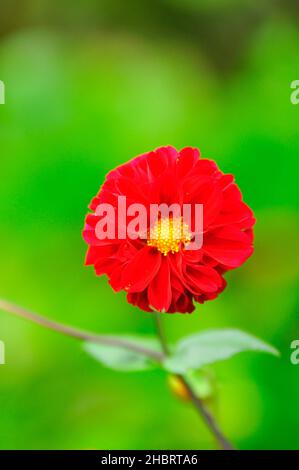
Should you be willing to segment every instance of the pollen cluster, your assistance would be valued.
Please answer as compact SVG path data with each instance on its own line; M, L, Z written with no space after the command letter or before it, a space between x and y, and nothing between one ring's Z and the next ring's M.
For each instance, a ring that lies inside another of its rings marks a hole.
M175 253L179 251L181 247L187 244L191 241L191 236L188 225L183 221L182 217L177 217L175 218L169 217L165 218L161 218L157 220L153 227L149 230L148 234L147 245L155 248L159 251L165 256L170 252Z

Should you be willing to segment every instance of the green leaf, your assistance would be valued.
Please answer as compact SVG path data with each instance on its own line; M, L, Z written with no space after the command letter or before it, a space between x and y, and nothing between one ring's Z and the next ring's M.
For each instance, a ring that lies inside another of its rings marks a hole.
M196 370L206 365L227 359L243 351L257 351L272 354L278 356L279 352L273 347L252 335L236 329L226 329L218 330L209 330L191 335L179 341L174 349L173 354L164 361L164 365L167 370L176 373L184 373L189 370Z
M113 341L117 341L132 346L132 349L129 347L121 345L102 344L89 342L84 342L84 350L103 365L111 369L121 371L136 371L145 370L157 366L158 364L154 357L150 357L145 353L148 351L154 354L161 352L159 342L154 338L147 338L132 336L105 336L108 340L113 339Z

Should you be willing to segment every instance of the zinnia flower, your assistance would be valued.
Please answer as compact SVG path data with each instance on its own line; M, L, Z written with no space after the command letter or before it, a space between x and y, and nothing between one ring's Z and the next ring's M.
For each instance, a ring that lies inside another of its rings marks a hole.
M193 301L201 303L216 298L227 284L223 276L226 271L239 267L253 252L253 226L255 222L251 209L243 202L241 192L235 183L232 175L222 173L214 161L200 158L199 150L192 148L185 148L179 151L172 147L161 147L154 151L141 155L111 171L107 176L103 185L89 206L92 212L87 215L83 236L89 246L86 259L86 265L93 265L97 275L107 275L111 286L116 292L126 290L128 302L146 311L154 310L171 313L190 313L195 309ZM149 209L151 204L203 204L202 247L189 251L188 246L194 235L192 214L189 223L182 217L158 217L153 221L147 220L147 228L145 237L132 238L125 230L133 217L132 213L123 228L116 219L115 238L99 238L95 229L102 216L97 213L98 205L109 204L115 209L116 217L119 210L118 204L120 196L126 197L127 206L138 203ZM118 237L119 231L124 232L124 236Z

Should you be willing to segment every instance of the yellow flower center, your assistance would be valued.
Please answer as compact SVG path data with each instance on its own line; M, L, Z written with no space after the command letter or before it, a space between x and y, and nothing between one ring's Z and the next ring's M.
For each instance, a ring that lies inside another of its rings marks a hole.
M184 223L182 217L178 217L172 218L173 217L161 218L157 220L153 227L149 230L148 234L147 245L155 248L159 251L165 256L170 252L175 253L179 251L181 247L187 245L191 240L191 234L188 225Z

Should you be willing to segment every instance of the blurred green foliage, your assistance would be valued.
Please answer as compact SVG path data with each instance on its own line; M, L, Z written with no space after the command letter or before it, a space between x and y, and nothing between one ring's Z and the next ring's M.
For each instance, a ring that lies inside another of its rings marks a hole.
M0 23L0 79L6 83L6 104L0 107L1 177L1 271L1 296L63 322L105 333L150 334L154 331L151 316L127 304L123 294L114 295L104 278L96 278L91 268L83 268L86 247L80 235L88 204L110 169L136 155L161 145L198 146L205 157L216 159L221 169L234 174L248 204L252 205L257 217L255 254L243 267L227 276L228 288L217 300L198 306L194 315L165 315L165 327L171 340L207 327L234 327L246 330L275 345L283 353L280 360L260 355L243 355L213 368L219 382L213 409L226 434L241 448L299 448L297 429L299 414L299 367L290 364L290 342L299 337L298 322L299 226L298 221L299 107L290 104L290 82L298 78L299 4L292 1L260 2L225 0L198 2L194 0L100 1L3 1ZM164 373L157 371L123 374L104 369L84 353L79 343L0 312L0 339L5 340L7 365L0 367L0 447L4 449L104 448L115 449L173 449L214 448L216 443L188 404L177 401L170 391Z

